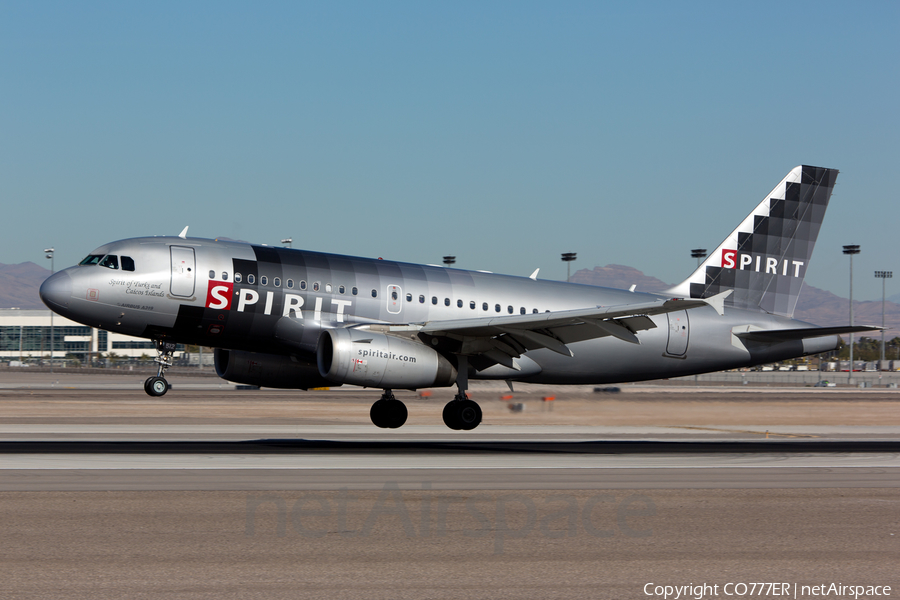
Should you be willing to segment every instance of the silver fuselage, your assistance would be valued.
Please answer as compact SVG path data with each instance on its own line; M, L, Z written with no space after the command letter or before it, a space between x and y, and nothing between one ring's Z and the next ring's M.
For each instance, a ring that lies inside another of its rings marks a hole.
M42 288L42 297L55 312L86 325L133 336L220 348L293 356L313 362L322 330L359 324L398 324L449 321L469 318L635 304L660 299L660 295L481 272L196 238L150 237L117 241L98 248L92 255L111 255L133 259L134 271L107 267L97 264L71 267L55 274ZM650 317L656 327L638 333L639 345L608 336L570 343L571 357L543 349L528 351L518 372L500 366L471 373L472 378L497 378L537 383L600 384L672 377L748 366L835 349L837 335L758 346L732 335L734 331L806 328L813 325L759 311L728 308L721 317L709 306Z

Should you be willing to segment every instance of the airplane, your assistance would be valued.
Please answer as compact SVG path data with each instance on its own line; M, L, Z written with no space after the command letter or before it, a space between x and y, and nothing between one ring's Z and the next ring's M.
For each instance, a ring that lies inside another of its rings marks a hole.
M216 373L227 381L276 388L305 389L348 384L384 390L369 412L373 424L384 429L403 426L409 411L392 390L457 386L457 394L443 409L443 422L453 430L472 430L483 420L480 406L466 395L469 380L506 380L512 390L513 382L555 384L607 384L676 377L763 364L837 349L840 334L877 330L873 327L820 327L791 318L838 173L835 169L798 165L776 186L686 280L660 295L538 279L536 270L529 278L222 240L188 238L186 227L179 236L124 239L100 246L77 265L52 274L39 289L43 302L55 312L84 325L153 340L157 349L158 374L145 380L145 393L160 397L170 389L165 377L177 343L214 347Z

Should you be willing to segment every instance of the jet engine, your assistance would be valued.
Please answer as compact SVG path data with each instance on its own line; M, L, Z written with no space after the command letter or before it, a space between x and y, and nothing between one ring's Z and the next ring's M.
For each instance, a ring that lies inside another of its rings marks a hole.
M320 337L317 352L319 374L334 383L345 383L369 387L407 389L450 386L456 381L456 368L443 356L431 348L417 341L358 328L328 329Z
M316 365L293 356L277 355L236 350L216 349L214 353L216 373L222 378L233 382L263 387L297 389L305 389L334 385L321 377Z

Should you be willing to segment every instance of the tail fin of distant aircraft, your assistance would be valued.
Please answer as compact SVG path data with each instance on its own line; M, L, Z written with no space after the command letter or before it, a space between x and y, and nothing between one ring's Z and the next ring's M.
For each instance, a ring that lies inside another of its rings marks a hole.
M802 284L839 170L798 165L775 188L702 264L689 278L666 293L693 298L708 298L728 289L735 291L725 302L727 306L762 310L770 313L792 317Z

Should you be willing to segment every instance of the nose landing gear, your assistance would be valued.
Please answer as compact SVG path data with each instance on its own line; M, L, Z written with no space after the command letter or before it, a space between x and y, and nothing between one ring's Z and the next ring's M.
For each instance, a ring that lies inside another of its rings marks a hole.
M176 347L176 344L170 342L156 341L157 353L157 357L154 362L158 363L158 372L157 376L148 378L144 383L144 389L147 394L154 397L164 396L170 387L164 376L166 370L172 366L173 354Z
M162 377L154 376L147 379L144 383L144 389L147 394L151 396L158 397L164 395L168 390L168 382Z

